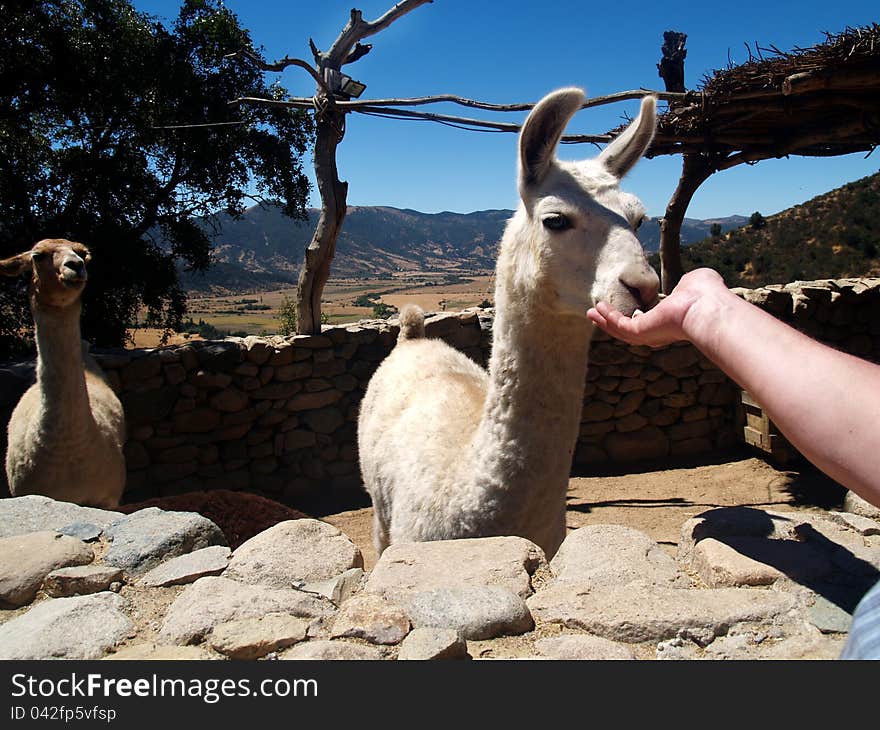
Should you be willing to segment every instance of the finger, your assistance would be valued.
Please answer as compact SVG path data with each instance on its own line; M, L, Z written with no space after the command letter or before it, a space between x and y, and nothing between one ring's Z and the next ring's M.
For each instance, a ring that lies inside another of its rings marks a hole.
M596 308L598 317L594 319L603 331L619 339L626 339L632 336L633 329L631 320L609 305L603 302L598 302Z
M604 330L607 325L607 323L605 319L599 311L595 308L590 308L587 312L587 317L597 326Z

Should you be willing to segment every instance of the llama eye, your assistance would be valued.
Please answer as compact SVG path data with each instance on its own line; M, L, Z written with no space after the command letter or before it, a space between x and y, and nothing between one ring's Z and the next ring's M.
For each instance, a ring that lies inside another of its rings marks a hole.
M46 254L45 253L45 252L36 251L32 253L32 259L36 261L39 261L44 259Z
M560 231L568 229L572 227L570 220L565 215L559 214L552 214L542 219L542 224L546 229L554 231Z

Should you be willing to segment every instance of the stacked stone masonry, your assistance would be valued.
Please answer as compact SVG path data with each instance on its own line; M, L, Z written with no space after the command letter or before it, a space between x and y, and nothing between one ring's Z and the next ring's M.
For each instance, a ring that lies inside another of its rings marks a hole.
M768 511L746 507L711 509L682 523L676 550L624 525L595 524L571 531L552 560L525 538L508 536L391 545L371 568L351 538L329 524L310 518L279 522L230 550L219 527L201 515L146 508L128 515L28 496L0 500L0 660L81 659L582 659L832 659L839 656L850 630L854 607L880 574L880 522L851 512Z
M327 327L318 336L232 338L150 350L93 351L124 404L129 432L125 453L128 466L127 502L197 490L217 488L252 491L290 503L316 493L341 502L361 491L355 431L359 402L375 369L393 348L398 330L394 321L372 320L346 326ZM658 459L711 452L735 444L739 388L692 346L682 343L659 349L629 346L597 332L592 344L575 465ZM880 278L797 283L735 292L784 321L836 347L876 361L880 350ZM490 354L493 311L475 309L429 316L426 335L441 338L484 366ZM7 417L27 383L27 367L14 365L0 370L0 415Z

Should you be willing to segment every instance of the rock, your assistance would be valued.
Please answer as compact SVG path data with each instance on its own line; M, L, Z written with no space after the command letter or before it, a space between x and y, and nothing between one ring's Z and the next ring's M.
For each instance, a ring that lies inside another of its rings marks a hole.
M852 615L835 603L820 595L816 595L814 603L809 607L809 621L823 633L844 633L849 630L852 620Z
M306 583L301 589L306 592L316 593L324 596L337 605L348 599L360 587L365 574L362 568L353 568L327 580Z
M496 585L449 587L403 594L398 599L415 627L447 628L458 631L466 640L479 640L495 638L499 636L521 634L534 628L534 622L524 600L507 588Z
M328 390L311 393L303 393L293 396L288 402L287 411L295 411L312 410L327 407L340 400L343 394L335 390Z
M697 543L692 553L692 566L700 577L709 587L770 585L778 580L787 578L799 582L811 582L829 575L834 570L831 561L821 552L811 545L790 540L780 540L746 536L735 536L717 540L709 537Z
M557 581L527 600L527 604L535 618L544 623L557 623L573 629L582 630L608 639L630 643L667 639L678 635L693 636L707 644L712 637L725 633L735 623L769 621L795 611L799 605L795 597L784 593L739 588L697 589L676 589L635 582L624 586L592 589L573 583Z
M129 575L141 575L165 560L213 545L225 545L226 541L222 532L214 523L197 513L191 512L167 512L155 507L149 507L125 516L105 529L105 536L113 542L103 559L106 564L122 568Z
M161 661L178 660L215 660L221 658L200 647L192 646L162 645L151 643L143 643L122 648L104 658L104 660L157 660Z
M313 432L323 434L331 434L344 424L345 418L337 408L328 407L321 409L307 412L303 417L305 422ZM319 391L322 392L336 392L334 391Z
M741 507L715 509L683 522L678 547L678 561L683 564L690 562L693 549L698 542L705 538L725 539L734 536L743 536L773 538L790 538L794 536L793 531L795 525L803 523L802 514L792 513L772 513L763 510Z
M634 461L661 458L666 456L669 450L669 442L667 437L661 429L655 426L650 426L634 431L609 433L602 445L613 461Z
M159 565L148 572L141 578L140 583L147 586L167 586L191 583L201 577L218 575L226 569L232 551L227 546L213 545L171 559Z
M92 523L77 521L61 527L56 531L61 534L76 538L85 542L94 542L102 535L103 528Z
M299 519L280 522L256 535L235 550L225 576L244 583L260 584L279 588L332 578L349 569L363 567L363 558L357 546L334 526L314 519Z
M76 522L91 523L102 528L125 516L119 512L81 506L70 503L57 501L41 495L28 495L26 496L0 499L0 538L40 531L51 530L58 532L63 528Z
M350 599L335 616L331 638L360 638L376 644L396 644L402 641L410 630L410 621L406 613L398 606L375 594L363 593Z
M225 372L235 367L242 359L242 348L237 342L227 341L222 341L199 347L197 351L198 365L208 371L218 371Z
M789 519L787 536L811 545L827 555L834 564L836 571L861 580L868 579L873 583L880 570L880 537L873 535L864 536L852 529L822 515L806 514L799 520Z
M470 658L465 641L457 630L427 627L413 629L401 643L397 660L424 660L457 659Z
M86 595L108 590L111 584L121 579L122 575L121 569L98 565L81 565L54 570L45 577L43 584L43 589L50 597L65 597L75 595Z
M196 409L179 413L174 416L174 428L177 433L204 433L212 431L220 425L221 421L221 416L220 412L209 408L196 408Z
M857 514L846 512L831 512L826 516L831 520L848 528L864 536L880 535L880 522L877 521L880 517L874 519Z
M638 580L645 582L685 588L690 587L690 581L681 573L672 557L645 534L625 526L608 524L583 527L568 534L550 564L559 581L573 581L593 586L619 586Z
M654 353L652 359L652 364L667 372L673 372L690 366L696 364L699 360L699 352L692 346L687 346L683 347L671 347Z
M510 536L413 543L392 544L383 553L372 571L365 587L366 591L392 597L402 593L443 588L491 585L503 586L522 598L532 594L531 576L541 567L546 567L546 558L538 546L523 538Z
M324 598L291 589L276 589L263 586L247 585L222 577L204 577L187 587L168 609L158 638L165 643L187 644L199 642L215 625L236 619L253 618L276 612L282 612L303 618L320 618L334 615L336 608Z
M227 388L211 396L210 403L213 408L219 411L227 413L236 413L241 411L247 407L250 402L250 397L246 394L234 388Z
M711 660L807 659L836 659L840 654L844 642L840 637L824 636L815 628L803 622L792 622L780 626L758 627L733 627L728 634L718 637L704 647L695 642L679 637L658 643L656 654L656 659L691 660L700 659Z
M629 646L600 637L580 634L567 634L539 640L535 642L535 647L539 654L551 659L562 660L633 660L637 658Z
M381 660L384 655L381 648L341 641L317 640L299 644L284 652L279 658L283 660Z
M855 493L848 491L845 497L843 507L845 511L875 520L880 521L880 508L868 502Z
M179 397L178 386L168 386L142 391L130 391L123 394L120 399L124 408L126 424L129 428L155 424L165 419L171 412Z
M41 602L22 615L7 622L0 627L0 659L26 660L35 659L97 659L131 633L134 627L132 623L123 612L124 600L114 593L103 592L92 595L53 599Z
M213 649L232 659L257 659L269 653L289 647L306 639L309 621L283 613L269 613L263 616L235 620L222 623L215 626L208 638L208 642Z
M92 548L80 540L50 531L42 531L0 539L0 607L13 608L25 605L33 600L45 577L54 570L65 567L90 563L95 557Z
M617 346L609 342L595 342L591 345L589 358L592 365L606 365L621 364L630 361L631 357L625 349Z

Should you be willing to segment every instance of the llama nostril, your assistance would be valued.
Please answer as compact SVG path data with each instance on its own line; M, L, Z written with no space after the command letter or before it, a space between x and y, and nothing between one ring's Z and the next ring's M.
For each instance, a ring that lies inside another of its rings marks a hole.
M621 279L620 282L627 290L639 306L640 309L647 309L653 306L656 301L659 289L659 282L651 281L646 281L640 282L636 285L629 284Z
M639 289L641 303L647 308L654 306L657 301L659 289L659 281L653 281L642 285Z
M82 277L85 272L85 265L84 261L77 259L72 259L65 261L64 266L70 269L75 272L78 276Z

